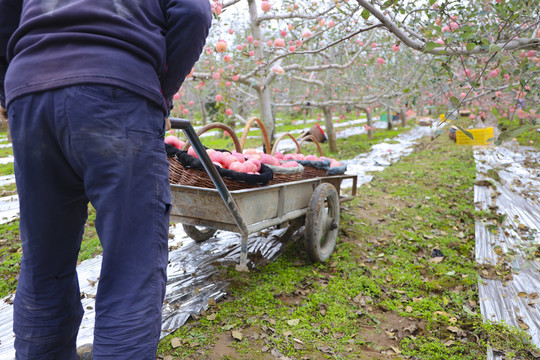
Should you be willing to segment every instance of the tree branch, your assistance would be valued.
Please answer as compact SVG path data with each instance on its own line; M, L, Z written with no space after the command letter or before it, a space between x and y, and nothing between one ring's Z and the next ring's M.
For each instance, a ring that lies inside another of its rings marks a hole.
M466 47L458 47L452 48L445 46L439 46L429 50L425 49L428 43L417 41L408 37L404 31L393 21L384 15L379 9L374 6L367 0L356 0L360 5L378 19L385 28L392 33L406 45L418 51L435 55L466 55L490 53L490 49L488 48L477 46L471 50L467 50ZM492 44L501 49L496 52L503 50L533 49L534 50L540 49L540 39L519 38L504 42ZM439 49L441 47L445 48Z
M257 17L256 24L259 25L264 21L271 20L281 20L298 18L309 19L316 19L326 14L332 10L337 7L334 5L324 11L316 14L311 15L305 14L293 14L295 13L287 14L268 14L262 15Z

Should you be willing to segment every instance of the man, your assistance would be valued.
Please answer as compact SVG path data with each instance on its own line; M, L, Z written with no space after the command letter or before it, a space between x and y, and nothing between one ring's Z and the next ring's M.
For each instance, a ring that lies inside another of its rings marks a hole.
M7 109L15 159L15 172L20 204L20 232L23 254L14 310L16 359L76 359L76 337L83 313L76 271L77 258L87 214L88 201L96 208L96 227L103 249L103 261L97 293L93 359L155 359L161 324L161 310L166 281L168 218L170 203L167 162L163 141L165 117L172 105L172 98L200 55L211 23L210 4L206 0L0 0L0 98L2 107Z

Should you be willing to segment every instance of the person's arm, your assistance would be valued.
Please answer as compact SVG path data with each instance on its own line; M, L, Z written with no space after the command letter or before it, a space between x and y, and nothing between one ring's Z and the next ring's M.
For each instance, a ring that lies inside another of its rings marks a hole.
M5 99L4 81L8 63L7 58L7 52L8 42L13 33L18 28L22 7L23 0L0 0L0 79L0 102L1 108L6 108Z
M209 1L205 0L171 0L167 2L167 22L168 28L166 36L167 52L167 70L165 75L161 80L162 91L167 103L168 107L171 108L173 95L178 91L186 76L190 73L193 66L198 59L205 44L211 22L211 10Z

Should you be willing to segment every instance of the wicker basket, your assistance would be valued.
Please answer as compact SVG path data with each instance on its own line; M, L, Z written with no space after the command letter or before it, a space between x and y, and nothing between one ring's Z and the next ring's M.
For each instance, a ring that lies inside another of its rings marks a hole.
M168 158L169 164L169 178L171 184L175 184L200 187L205 188L215 188L215 186L207 172L204 170L190 168L188 169L184 168L178 159L174 158ZM228 132L230 134L235 146L236 151L241 153L241 149L240 144L233 130L225 124L219 123L212 123L200 128L197 132L198 137L207 131L213 129L221 129ZM248 183L241 181L232 180L222 177L223 181L229 190L238 190L258 187L262 185ZM181 151L187 151L190 146L189 142L186 142Z
M270 185L301 180L302 178L303 167L299 164L300 166L293 168L285 168L278 166L267 165L273 170L274 174L273 180L270 181ZM270 143L265 125L259 118L253 117L246 123L240 142L242 149L244 149L246 138L253 122L257 122L257 123L261 129L263 139L267 153L271 148ZM294 137L289 134L285 134L276 140L272 149L271 154L273 157L276 147L276 145L283 137L288 136L294 141L297 146L297 151L300 152L300 146Z
M272 180L270 181L270 185L301 180L303 175L304 167L299 164L295 167L285 168L280 166L266 165L273 170L274 175Z
M271 150L268 134L266 128L264 124L259 118L255 117L254 117L247 121L247 122L245 126L240 140L240 144L242 151L244 150L246 139L253 122L257 122L260 128L262 133L262 137L267 151Z

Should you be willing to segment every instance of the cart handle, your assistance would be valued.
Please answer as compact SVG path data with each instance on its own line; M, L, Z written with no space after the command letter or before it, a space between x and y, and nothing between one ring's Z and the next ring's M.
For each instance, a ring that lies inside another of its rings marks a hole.
M176 129L180 129L183 131L208 174L234 219L242 235L247 237L248 233L248 228L241 215L239 209L230 192L224 183L215 166L210 159L207 153L189 120L176 118L169 118L172 128ZM246 254L247 252L247 243L246 245Z

